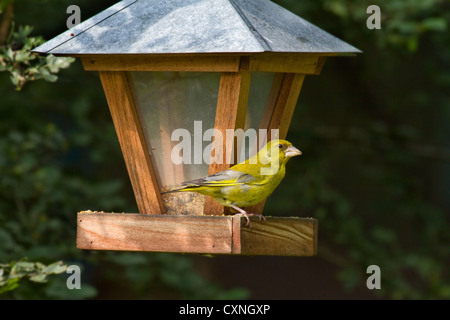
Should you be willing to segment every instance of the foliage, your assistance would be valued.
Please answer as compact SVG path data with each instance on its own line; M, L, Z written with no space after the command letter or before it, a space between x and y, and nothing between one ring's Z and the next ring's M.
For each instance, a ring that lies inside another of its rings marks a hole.
M433 32L443 33L447 30L449 21L448 16L448 3L444 0L399 0L395 1L385 0L379 0L375 2L370 0L327 0L302 2L290 0L278 0L276 2L304 16L312 17L311 21L317 21L319 26L334 34L345 34L345 40L350 43L361 42L361 37L366 37L381 49L417 51L420 39ZM381 22L383 26L381 30L375 32L366 28L367 8L371 5L378 5L381 10Z
M0 264L0 294L5 292L14 290L19 286L19 282L24 278L28 278L30 281L38 283L46 283L48 275L64 273L68 267L60 261L51 264L47 266L39 262L17 261L19 262L12 262L9 264Z
M190 257L164 253L148 255L137 255L133 253L125 253L120 255L112 254L108 255L108 260L117 264L120 268L124 268L124 278L132 285L134 292L138 293L147 298L155 299L168 298L197 299L243 299L248 297L248 290L241 288L236 288L229 290L223 290L218 285L208 282L199 274L194 271ZM107 277L116 277L112 271ZM174 295L174 292L180 292L182 295Z
M3 299L82 299L108 296L115 292L121 294L115 298L132 297L144 297L153 292L153 298L160 298L160 292L165 292L172 297L201 298L243 298L248 294L245 289L225 290L201 277L194 269L188 257L174 255L109 252L83 252L75 248L76 212L89 208L117 212L137 212L135 202L115 132L97 74L86 73L77 62L62 72L73 60L32 54L28 50L41 43L43 38L32 36L32 27L19 27L17 32L10 31L10 40L2 47L0 81L1 94L0 115L0 258L4 270L3 276L9 281L0 283ZM21 25L24 21L44 33L42 26L49 21L52 31L59 22L53 15L56 10L64 18L69 1L43 1L52 3L43 6L37 1L25 1L15 0L14 5L16 14L14 18ZM47 279L45 266L59 260L66 265L76 264L82 268L81 290L69 290L66 286L67 275L63 273L49 277L48 281L37 286L35 282L14 280L19 266L24 273L20 275L31 280ZM102 3L90 9L96 13L112 3ZM107 290L108 286L124 286L123 291ZM34 16L30 14L35 6L39 6L40 15ZM22 89L20 92L9 89L11 82ZM92 6L91 2L85 1L84 9ZM26 262L21 258L26 256L29 260L41 262ZM32 81L41 78L49 81Z
M58 78L56 74L62 69L69 67L75 59L68 57L56 57L52 55L42 56L32 52L30 50L45 42L41 37L29 37L34 28L28 26L19 26L18 30L11 33L6 44L0 47L0 72L7 71L10 73L10 78L12 83L19 92L22 89L26 82L34 80L43 79L50 82L55 82Z
M350 58L328 59L319 79L307 78L288 138L299 145L304 154L301 167L288 166L297 176L284 184L276 192L277 201L269 204L268 211L283 203L286 211L298 212L318 218L320 227L320 241L319 254L339 268L338 276L347 290L365 286L366 269L371 263L381 267L382 290L375 292L385 298L406 299L448 299L450 295L449 259L450 251L448 187L450 179L450 154L448 142L450 134L447 124L450 120L450 79L447 74L450 67L450 57L444 54L450 46L450 40L447 36L450 19L448 2L435 0L425 1L359 1L345 0L300 1L280 0L279 3L361 49L363 54ZM370 30L365 27L367 17L366 8L372 3L380 6L382 18L382 30Z

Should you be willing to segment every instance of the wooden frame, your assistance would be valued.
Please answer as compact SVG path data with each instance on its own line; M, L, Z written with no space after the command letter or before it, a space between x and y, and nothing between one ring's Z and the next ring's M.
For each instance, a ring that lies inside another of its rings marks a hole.
M125 161L140 213L164 214L164 207L161 195L147 147L139 120L136 112L135 105L129 85L127 77L125 72L119 72L101 71L99 74L105 93L108 103L115 128Z
M234 141L227 141L226 129L244 129L247 106L250 83L250 74L247 70L234 73L222 73L220 83L214 128L222 132L222 138L221 145L226 146L226 150L229 151ZM228 169L230 165L231 156L235 158L235 154L224 154L219 164L212 161L209 167L209 175ZM224 213L224 207L208 196L205 203L204 213L211 215L220 215ZM213 160L216 155L212 155Z
M268 131L267 141L271 141L271 129L279 129L279 138L285 140L290 124L305 76L304 74L298 74L286 73L280 75L275 79L271 94L275 97L269 97L269 100L264 111L262 123L260 127L264 126ZM258 214L261 214L265 205L266 200L264 200L256 205L249 207L247 211Z
M85 69L89 71L187 71L210 72L229 72L248 71L253 72L258 71L282 73L298 73L316 75L320 74L322 67L327 56L334 56L337 54L321 54L299 53L295 54L277 53L261 53L257 54L250 54L245 56L233 54L179 54L163 55L159 54L147 55L139 54L117 55L101 55L79 56Z
M112 250L143 251L215 254L272 255L314 256L317 251L317 220L308 218L267 217L265 222L254 220L252 229L245 227L245 219L237 216L185 216L163 215L124 214L116 213L98 213L80 212L77 216L78 221L77 238L77 245L79 249L100 250Z
M229 211L208 196L202 212L210 216L186 216L164 215L164 206L149 150L150 144L144 137L126 71L188 71L221 72L221 76L214 127L223 131L222 147L234 143L226 140L225 129L244 129L251 76L251 72L260 71L274 72L275 76L260 126L265 129L279 129L279 138L286 137L299 94L306 74L319 74L327 55L262 53L242 56L222 54L190 55L125 55L81 56L85 69L99 71L100 76L133 188L140 214L106 214L78 213L77 247L81 249L107 250L160 251L224 254L271 255L287 255L308 256L315 255L317 250L317 221L313 219L267 217L267 221L252 220L253 228L246 228L240 216L222 216ZM222 164L211 164L209 170L211 174L227 169L230 162L226 157ZM262 213L264 202L247 209L254 213Z

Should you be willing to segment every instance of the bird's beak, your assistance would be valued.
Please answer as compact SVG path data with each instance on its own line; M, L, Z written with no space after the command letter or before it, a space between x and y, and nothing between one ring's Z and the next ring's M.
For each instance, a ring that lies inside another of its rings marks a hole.
M293 146L292 145L288 147L285 151L285 156L288 157L292 157L297 156L302 154L302 152Z

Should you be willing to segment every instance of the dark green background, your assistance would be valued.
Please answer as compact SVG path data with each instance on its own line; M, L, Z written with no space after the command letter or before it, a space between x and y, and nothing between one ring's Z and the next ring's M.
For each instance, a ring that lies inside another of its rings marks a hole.
M265 214L310 217L319 219L319 255L313 258L249 257L213 257L145 253L81 252L75 248L75 212L88 209L121 212L136 212L137 208L105 98L97 74L84 71L79 60L60 72L56 84L41 80L27 83L21 92L15 91L6 72L0 74L0 264L27 257L29 261L49 263L58 260L82 266L82 291L68 291L65 285L66 275L52 276L47 284L36 284L23 279L19 288L0 297L24 299L39 298L196 298L207 299L232 298L297 299L349 298L450 299L449 258L450 156L450 40L448 36L450 9L447 1L394 0L388 1L310 0L306 1L282 0L279 4L363 51L356 57L328 58L320 76L307 76L287 139L303 150L303 156L289 162L285 180L268 200ZM66 30L67 5L80 5L83 21L116 1L15 0L15 25L30 25L34 27L33 35L41 35L47 40ZM366 268L373 263L381 268L381 290L371 291L366 288ZM382 15L382 30L368 30L366 8L371 4L380 5Z

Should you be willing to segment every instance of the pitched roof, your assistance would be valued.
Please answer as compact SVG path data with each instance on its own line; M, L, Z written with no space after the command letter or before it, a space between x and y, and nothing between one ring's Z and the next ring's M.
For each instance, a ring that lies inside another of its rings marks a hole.
M33 50L35 52L68 55L77 54L134 54L207 53L255 53L259 52L334 53L359 53L358 49L333 36L280 6L268 0L123 0L47 42Z

